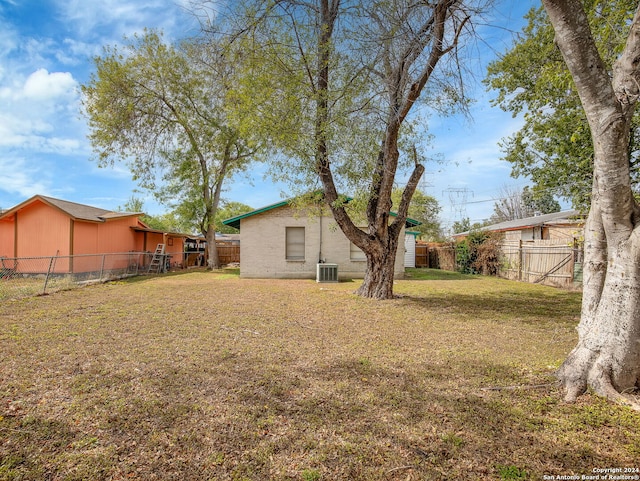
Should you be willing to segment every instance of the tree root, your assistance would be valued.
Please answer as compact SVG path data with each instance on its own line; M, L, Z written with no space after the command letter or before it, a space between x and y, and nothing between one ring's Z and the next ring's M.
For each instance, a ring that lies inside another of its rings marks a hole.
M604 371L604 370L597 374L590 380L590 384L593 388L595 393L618 404L626 406L636 411L640 411L640 403L636 397L627 393L621 393L614 387L610 371Z
M590 387L593 389L594 394L605 398L617 404L626 406L636 411L640 411L640 400L636 397L627 392L619 392L614 386L611 369L600 367L596 361L592 366L586 380L583 378L563 379L563 376L559 376L564 385L566 402L572 403Z
M560 386L560 381L554 381L556 382L542 384L532 385L523 385L501 386L494 386L484 387L480 389L483 391L490 391L513 390L520 390L541 389L554 386Z

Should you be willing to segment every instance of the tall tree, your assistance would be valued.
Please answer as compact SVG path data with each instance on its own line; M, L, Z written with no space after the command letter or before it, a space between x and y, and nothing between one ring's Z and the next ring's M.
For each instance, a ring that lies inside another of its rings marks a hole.
M205 46L195 41L182 43L179 48L164 43L159 34L149 31L140 37L135 37L122 48L106 47L103 56L94 58L96 71L82 88L84 99L83 105L91 130L89 137L101 166L110 165L123 159L130 159L129 166L140 185L151 190L161 201L191 216L207 240L210 268L219 267L215 238L215 218L224 181L235 172L244 169L257 152L256 146L245 136L241 136L231 121L226 96L234 77L237 58L211 44Z
M367 264L364 280L357 292L361 296L382 299L393 298L394 267L400 232L405 224L411 199L424 169L419 155L409 140L417 102L426 98L435 106L445 99L450 111L464 96L452 79L460 78L454 60L458 43L467 30L472 1L448 0L417 2L405 0L348 1L336 0L282 0L277 2L250 2L256 28L245 35L260 52L263 68L253 67L254 81L245 91L256 97L256 89L267 89L266 102L252 110L275 113L279 121L267 120L267 125L277 125L279 131L270 133L271 139L280 150L298 161L298 172L304 171L320 181L326 202L343 233L366 254ZM361 186L367 183L366 229L360 229L351 217L339 192L343 186ZM391 200L396 174L405 168L410 175L396 209L397 217L390 218ZM278 169L288 173L295 167ZM452 63L440 62L449 57Z
M538 214L545 214L557 212L560 212L561 206L552 193L548 190L530 189L529 186L525 186L522 191L522 200L527 216L532 216Z
M587 210L590 202L594 155L589 126L570 74L555 44L554 30L544 9L540 6L527 13L528 24L519 36L511 50L490 65L485 83L498 93L494 103L515 115L523 114L523 127L501 144L506 160L511 164L513 177L529 177L537 190L554 192L557 196L570 200L575 208ZM593 30L592 37L609 72L624 45L619 40L628 29L628 23L637 5L636 0L614 0L607 2L588 0L583 3ZM629 146L633 185L637 184L640 165L640 116L636 112L631 123L632 133Z
M640 6L636 6L634 16L612 26L620 31L628 27L628 36L621 40L623 47L610 70L598 50L582 0L542 0L554 28L557 45L571 74L588 122L594 146L592 200L585 228L585 255L583 300L578 343L559 369L558 374L566 389L566 399L573 400L591 386L597 393L631 405L640 410L640 403L626 394L640 387L640 238L640 208L633 195L631 177L629 145L640 87Z
M221 233L232 234L237 233L237 229L230 226L225 226L222 222L227 219L250 212L255 209L243 203L234 201L222 201L219 209L216 215L216 225L220 226L217 231Z
M498 223L528 217L525 215L524 206L522 200L522 191L516 188L507 186L504 186L500 189L499 198L494 204L494 212L489 220L492 223Z
M441 224L438 216L441 210L441 208L436 198L425 193L418 189L416 189L410 203L407 216L420 222L419 226L412 227L412 230L419 232L421 236L428 240L434 241L443 237ZM400 205L403 192L402 189L395 188L392 193L392 205Z
M488 221L491 223L497 223L530 217L539 214L546 214L560 211L561 207L552 194L548 191L537 191L526 186L522 190L505 186L501 189L500 198L494 203L494 212Z

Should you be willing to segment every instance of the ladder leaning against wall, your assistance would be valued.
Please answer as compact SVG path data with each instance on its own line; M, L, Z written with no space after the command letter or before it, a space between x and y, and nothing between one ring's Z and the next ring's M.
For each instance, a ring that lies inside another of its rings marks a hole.
M158 244L152 258L151 262L149 266L148 272L154 272L159 273L164 270L165 248L165 244Z

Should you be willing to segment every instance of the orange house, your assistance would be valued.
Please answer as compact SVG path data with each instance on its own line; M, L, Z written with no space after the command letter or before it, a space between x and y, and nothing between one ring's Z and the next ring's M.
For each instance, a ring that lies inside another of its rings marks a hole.
M143 213L115 212L40 195L36 195L22 203L0 214L0 257L17 258L53 256L70 256L138 252L153 252L158 244L165 244L165 253L171 255L172 264L182 264L185 234L168 233L148 228L139 218ZM72 269L69 261L57 265L56 271L66 270L78 272L77 258Z

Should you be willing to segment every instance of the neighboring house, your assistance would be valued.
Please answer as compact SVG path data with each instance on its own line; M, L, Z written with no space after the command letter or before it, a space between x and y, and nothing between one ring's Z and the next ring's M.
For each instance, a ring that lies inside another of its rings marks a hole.
M559 212L541 215L499 223L482 227L482 231L504 233L504 241L533 241L538 240L565 241L570 242L574 239L582 236L584 221L577 210L569 210L567 211ZM469 231L452 235L457 240L462 240L468 236Z
M503 238L499 244L501 252L501 264L498 270L498 275L505 278L566 288L578 288L582 281L582 251L580 247L584 222L578 211L570 210L499 223L483 227L483 231L503 234ZM470 232L453 235L458 240L464 239Z
M321 207L293 208L289 199L223 221L223 224L240 229L241 246L240 259L240 276L247 278L317 278L318 264L337 265L339 279L363 278L366 267L366 259L364 253L346 238L327 209ZM403 228L395 262L395 275L399 278L403 276L405 251L402 240L405 235ZM407 225L413 226L420 223L408 218Z
M405 268L416 268L416 240L420 233L415 231L410 231L406 230L405 233L405 239L404 246L405 248L404 265Z
M3 212L0 216L0 257L18 258L50 256L62 256L138 252L153 252L158 244L165 244L166 254L171 255L172 264L182 264L184 252L184 234L168 233L148 228L139 218L143 213L114 212L94 207L40 195L36 195L20 204ZM78 272L80 263L56 263L58 272L66 270Z

